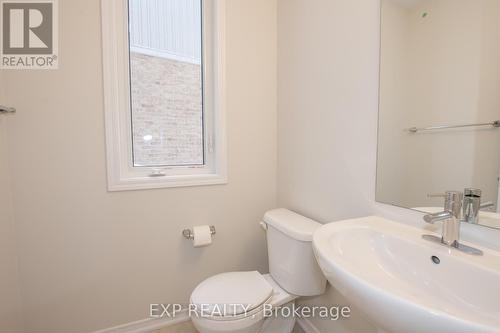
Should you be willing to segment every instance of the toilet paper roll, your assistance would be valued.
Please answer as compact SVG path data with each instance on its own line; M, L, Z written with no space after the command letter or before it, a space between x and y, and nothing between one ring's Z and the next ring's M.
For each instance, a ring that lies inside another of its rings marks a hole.
M194 235L193 243L194 247L201 247L210 245L212 242L212 237L211 233L210 228L207 224L202 226L197 226L193 227L193 237Z

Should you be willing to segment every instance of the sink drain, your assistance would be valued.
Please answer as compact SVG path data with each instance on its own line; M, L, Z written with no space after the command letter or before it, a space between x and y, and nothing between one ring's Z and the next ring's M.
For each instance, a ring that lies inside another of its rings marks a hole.
M439 257L435 256L432 256L431 259L433 263L437 265L440 264L441 260L440 261Z

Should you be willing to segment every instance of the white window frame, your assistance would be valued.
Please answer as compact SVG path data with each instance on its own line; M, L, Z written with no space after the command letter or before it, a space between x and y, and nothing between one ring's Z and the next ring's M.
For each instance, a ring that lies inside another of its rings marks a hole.
M115 191L223 184L227 183L227 168L225 122L225 0L203 0L203 37L204 41L203 58L206 62L204 69L204 154L205 165L201 166L159 167L133 167L130 92L128 17L128 0L101 0L102 10L103 70L107 156L108 190Z

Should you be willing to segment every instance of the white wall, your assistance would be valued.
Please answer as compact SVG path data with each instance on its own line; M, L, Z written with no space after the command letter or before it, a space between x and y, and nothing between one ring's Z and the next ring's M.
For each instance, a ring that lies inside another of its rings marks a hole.
M328 222L345 218L370 215L374 193L378 88L379 13L378 1L366 0L279 0L278 5L278 115L278 204L296 211L322 222ZM352 319L338 322L315 320L315 325L323 332L371 333L375 330L355 311ZM346 304L345 300L333 288L325 296L307 300L308 304Z
M318 220L325 222L369 213L369 200L373 197L376 143L373 139L376 134L378 88L378 1L364 0L280 0L279 5L279 63L278 77L279 113L278 136L279 154L278 183L279 203Z
M0 115L0 301L0 332L19 333L23 330L20 319L20 309L21 302L20 295L18 269L12 204L11 185L9 174L9 168L7 156L8 152L6 130L10 116ZM0 87L0 100L7 102L3 93L2 95L2 87Z
M264 273L267 269L265 236L258 224L265 211L276 206L276 44L277 1L265 0L227 0L227 117L229 168L229 185L221 186L110 193L106 191L100 25L100 0L60 0L60 69L53 71L9 71L3 81L9 101L19 111L7 125L19 253L20 282L23 293L26 332L49 333L84 333L148 317L149 304L153 302L187 302L191 291L202 279L221 271L258 269ZM190 243L181 237L181 229L198 224L214 224L218 229L213 246L203 249L193 249Z

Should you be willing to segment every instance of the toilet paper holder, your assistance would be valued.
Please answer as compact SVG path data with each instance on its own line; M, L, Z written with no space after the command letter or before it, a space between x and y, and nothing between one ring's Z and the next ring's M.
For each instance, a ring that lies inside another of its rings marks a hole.
M182 232L183 237L189 240L193 240L194 238L194 234L192 230L190 229L184 229ZM210 232L212 236L216 234L216 230L215 226L210 226Z

